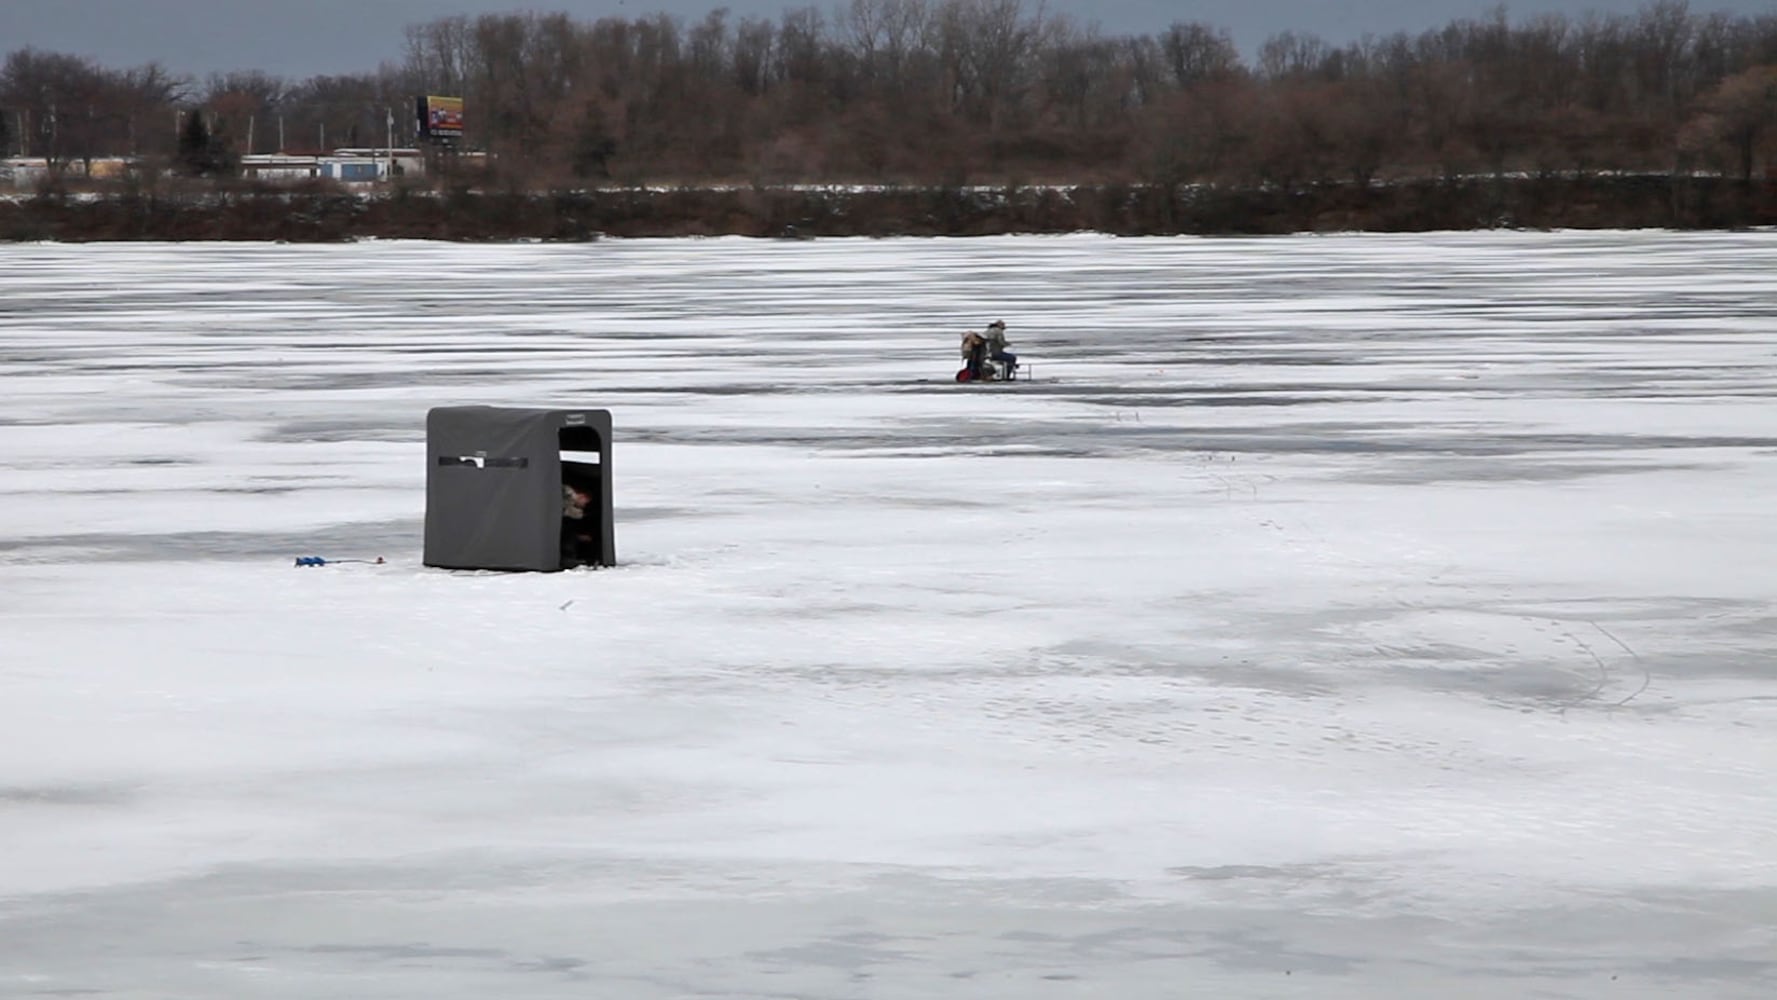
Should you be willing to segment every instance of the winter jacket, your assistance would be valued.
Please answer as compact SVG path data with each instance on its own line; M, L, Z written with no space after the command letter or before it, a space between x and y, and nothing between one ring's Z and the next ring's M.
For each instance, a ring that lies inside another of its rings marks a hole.
M981 334L971 331L963 334L961 349L961 356L965 362L970 361L977 350L988 343L987 339Z

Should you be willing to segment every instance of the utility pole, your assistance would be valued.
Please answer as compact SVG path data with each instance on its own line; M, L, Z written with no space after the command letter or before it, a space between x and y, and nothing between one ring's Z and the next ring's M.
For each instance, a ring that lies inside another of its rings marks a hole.
M392 182L394 178L393 138L394 118L391 107L386 106L387 143L388 167L385 179Z
M277 119L278 127L278 153L283 154L286 148L285 142L284 117L280 114Z
M249 124L247 136L246 155L252 156L255 152L254 145L256 119L256 115L249 115Z

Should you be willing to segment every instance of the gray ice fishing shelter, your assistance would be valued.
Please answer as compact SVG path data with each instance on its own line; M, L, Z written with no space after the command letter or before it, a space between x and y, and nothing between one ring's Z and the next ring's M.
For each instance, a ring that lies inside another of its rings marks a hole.
M612 418L608 410L519 409L484 406L435 407L427 415L427 495L423 562L429 566L460 569L555 571L583 564L616 565L610 465ZM577 485L590 496L583 518L570 521L563 513L563 484Z

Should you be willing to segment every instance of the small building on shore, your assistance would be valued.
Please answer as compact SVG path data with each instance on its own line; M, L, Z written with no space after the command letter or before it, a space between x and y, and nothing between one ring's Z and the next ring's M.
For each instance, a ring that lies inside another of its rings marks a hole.
M418 179L427 175L425 155L420 150L408 148L368 149L342 149L319 153L280 153L244 155L240 160L241 178L271 183L298 183L324 178L348 185L388 183L391 179ZM56 172L61 178L118 182L145 164L136 157L96 157L89 160L78 158L60 163ZM30 190L50 178L52 171L45 157L0 157L0 189Z
M411 148L341 148L318 158L319 176L344 183L375 183L404 178L416 178L425 176L425 157L421 150Z
M319 176L319 157L315 155L277 153L273 154L255 154L243 156L241 162L241 172L243 177L256 180L297 182L314 179Z
M394 179L423 177L426 173L424 155L420 150L409 148L342 148L327 152L295 154L258 154L242 157L242 176L270 182L324 179L346 184L377 184Z
M40 157L9 157L0 159L0 186L8 186L16 188L30 187L46 177L48 172L47 161Z
M94 157L60 160L57 171L61 177L113 181L123 179L137 169L139 161L133 157ZM49 161L43 157L0 157L0 186L9 186L16 189L31 188L49 178L51 173Z

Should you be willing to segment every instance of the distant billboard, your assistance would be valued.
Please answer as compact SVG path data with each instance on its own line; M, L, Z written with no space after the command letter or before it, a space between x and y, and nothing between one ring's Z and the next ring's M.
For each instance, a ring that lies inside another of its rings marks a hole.
M459 97L425 96L417 99L418 132L422 136L441 139L455 139L463 136L463 99Z

